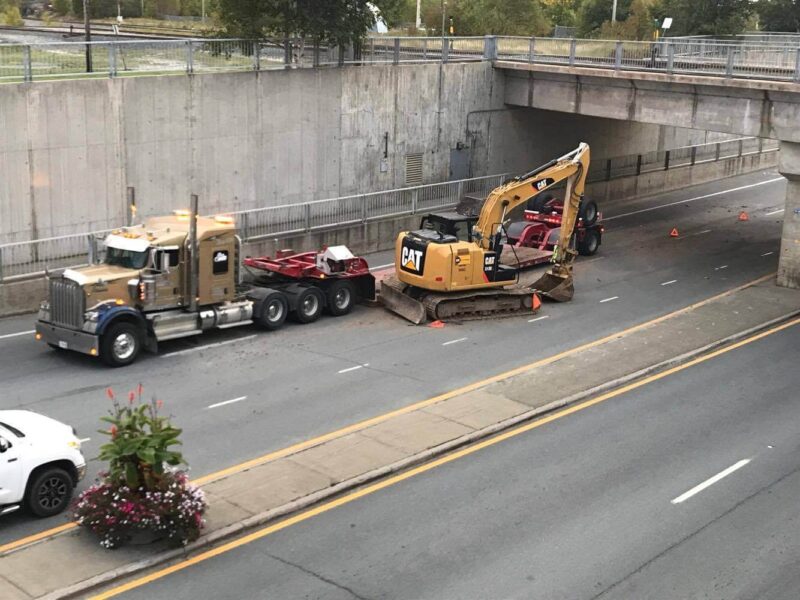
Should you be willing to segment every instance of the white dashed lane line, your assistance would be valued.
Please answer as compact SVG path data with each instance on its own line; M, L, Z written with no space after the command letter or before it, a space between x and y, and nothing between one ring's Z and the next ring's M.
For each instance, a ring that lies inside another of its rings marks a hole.
M28 335L35 333L35 330L31 330L29 331L19 332L15 333L0 335L0 339L5 339L23 336Z
M715 267L715 271L727 269L728 267L728 265L721 265L723 266Z
M774 251L769 251L771 252L768 252L761 254L761 257L764 257L769 256L774 254Z
M528 320L529 323L531 323L543 320L549 318L549 315L546 315L538 317Z
M667 281L660 284L662 286L666 286L671 285L677 282L677 280L669 280L671 281Z
M442 343L443 347L444 346L450 345L465 341L469 338L465 337L461 338Z
M248 396L244 396L213 404L206 407L206 409L212 409L239 402L246 400Z
M365 364L343 369L338 371L338 374L342 374L354 371L369 366L369 363L365 363Z
M612 296L614 297L607 298L599 301L599 303L605 303L613 301L619 299L619 296Z
M683 502L719 481L749 463L752 459L743 459L717 474L670 501L673 504L678 504Z
M781 208L781 209L776 210L766 213L765 212L765 216L769 216L774 215L779 213L784 212L785 209Z
M245 337L199 346L183 350L167 353L161 356L164 358L186 354L203 350L222 346L245 341L255 338L258 335L254 334Z

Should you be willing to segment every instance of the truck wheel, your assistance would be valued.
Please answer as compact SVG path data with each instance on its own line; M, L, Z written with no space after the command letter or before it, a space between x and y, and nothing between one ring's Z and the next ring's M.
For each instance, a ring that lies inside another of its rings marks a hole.
M586 229L583 239L578 242L578 250L580 255L587 256L593 256L597 251L600 244L600 236L596 229Z
M62 469L55 468L46 468L35 474L28 487L25 501L28 509L35 515L39 517L48 517L59 513L67 507L73 492L73 481L69 474Z
M286 319L288 311L288 302L284 294L277 292L273 292L268 295L260 302L259 313L257 320L258 324L268 330L275 330L281 327L284 323Z
M327 311L334 316L340 316L349 313L352 309L356 299L356 295L354 287L351 282L344 280L333 282L327 292Z
M309 287L304 289L298 294L296 306L293 316L299 323L309 323L317 320L321 314L324 303L324 297L321 291L314 287Z
M545 205L547 203L554 199L554 195L551 193L541 193L528 200L527 204L526 209L532 211L541 212Z
M585 200L581 205L579 212L579 217L583 219L583 223L584 227L590 227L596 223L598 216L598 208L596 202L591 200Z
M115 367L119 367L127 365L131 363L136 359L141 347L141 336L138 328L133 324L126 322L113 323L103 335L101 341L101 357L104 362L110 366Z

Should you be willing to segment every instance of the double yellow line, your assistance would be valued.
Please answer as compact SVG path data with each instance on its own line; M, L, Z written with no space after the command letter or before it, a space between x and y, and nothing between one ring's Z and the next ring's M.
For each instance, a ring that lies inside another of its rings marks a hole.
M650 376L513 429L382 481L370 485L320 505L277 523L263 528L245 536L199 554L184 561L159 570L94 596L92 600L100 600L110 598L152 582L245 545L279 531L403 481L512 438L562 418L695 366L789 328L800 324L800 317L790 321L657 374Z

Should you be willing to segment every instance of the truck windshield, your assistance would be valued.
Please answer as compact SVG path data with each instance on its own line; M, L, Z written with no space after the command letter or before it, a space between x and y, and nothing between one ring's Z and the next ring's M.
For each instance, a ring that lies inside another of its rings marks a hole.
M119 266L124 268L135 269L142 269L147 265L148 251L138 252L111 247L106 247L106 256L105 263L109 265Z

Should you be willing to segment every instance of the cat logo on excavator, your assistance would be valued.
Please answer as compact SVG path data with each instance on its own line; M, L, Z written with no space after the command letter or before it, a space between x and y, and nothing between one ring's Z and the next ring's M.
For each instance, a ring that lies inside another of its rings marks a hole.
M411 248L404 245L402 248L401 261L403 270L404 269L421 275L423 263L422 261L424 254L422 250Z

